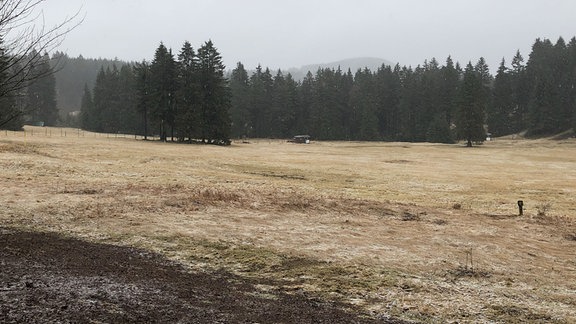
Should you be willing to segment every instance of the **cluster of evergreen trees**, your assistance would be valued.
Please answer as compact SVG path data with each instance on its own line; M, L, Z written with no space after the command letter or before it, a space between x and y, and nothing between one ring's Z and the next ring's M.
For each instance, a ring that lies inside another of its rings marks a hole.
M84 92L81 105L80 123L83 129L97 132L116 133L135 133L140 124L136 108L135 86L136 80L134 68L130 65L125 64L118 69L116 65L107 68L101 67L100 71L97 75L96 81L92 91L87 83L84 86Z
M501 135L509 134L527 130L530 135L544 135L562 132L576 127L576 38L572 38L567 45L562 37L554 44L548 39L538 40L534 43L527 65L523 65L523 59L518 52L512 61L512 68L507 68L503 61L499 68L493 84L491 101L487 111L487 122L492 132Z
M230 95L221 56L210 40L195 51L189 42L185 42L177 58L162 43L156 50L153 61L129 65L123 65L120 70L113 66L106 69L102 68L98 74L93 91L86 85L81 107L81 124L84 129L100 132L112 132L137 133L146 136L152 134L159 135L161 140L200 141L205 143L228 144L230 136L230 122L229 117Z
M561 37L554 46L549 40L536 40L526 65L519 51L513 58L511 68L507 68L504 59L496 76L492 76L484 59L480 58L476 64L469 63L463 68L449 57L443 67L434 58L415 68L383 66L376 71L359 70L354 74L336 69L319 69L314 76L311 72L299 83L280 71L274 75L267 69L258 68L250 76L240 62L232 72L230 79L232 95L232 136L285 138L298 133L311 134L317 139L336 140L380 140L417 142L424 141L449 143L463 138L470 146L473 141L482 141L486 136L486 127L496 137L528 130L530 134L538 135L562 132L574 127L576 118L576 37L566 44Z

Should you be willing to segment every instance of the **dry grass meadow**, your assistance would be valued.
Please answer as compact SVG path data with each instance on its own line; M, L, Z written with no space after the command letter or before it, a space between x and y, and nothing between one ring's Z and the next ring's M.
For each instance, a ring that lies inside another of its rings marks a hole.
M262 294L274 289L311 291L320 297L359 305L372 314L385 314L419 322L576 322L576 139L552 140L499 139L474 148L451 145L351 142L314 142L305 146L282 141L260 140L223 147L152 142L66 130L27 127L27 133L0 132L0 221L3 226L58 233L91 241L138 247L156 251L189 267L191 271L223 268L245 277L278 279L283 287L259 286ZM517 199L525 201L525 214L518 217Z

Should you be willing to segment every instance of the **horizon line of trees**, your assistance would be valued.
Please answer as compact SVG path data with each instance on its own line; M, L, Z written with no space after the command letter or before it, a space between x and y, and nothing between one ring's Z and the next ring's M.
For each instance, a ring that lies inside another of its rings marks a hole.
M240 62L227 76L220 55L211 42L207 42L196 51L186 41L177 57L161 43L157 49L152 62L123 64L119 69L115 64L100 68L93 89L85 85L79 124L88 131L156 135L165 140L227 144L231 138L289 138L298 134L307 134L318 140L362 140L452 143L464 139L468 145L485 140L487 132L495 137L524 132L536 136L563 132L576 127L576 36L567 43L561 37L554 43L547 39L536 39L526 63L518 50L508 66L503 58L495 76L491 75L485 60L481 58L473 65L471 61L463 67L449 56L442 67L435 58L415 67L381 65L375 72L365 68L354 72L328 68L318 69L314 75L310 71L300 82L279 70L274 74L259 65L251 75Z

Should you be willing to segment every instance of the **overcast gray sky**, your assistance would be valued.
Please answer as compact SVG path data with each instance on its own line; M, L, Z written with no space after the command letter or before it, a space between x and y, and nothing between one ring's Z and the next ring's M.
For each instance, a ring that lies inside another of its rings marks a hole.
M47 24L51 26L79 10L86 20L69 34L60 49L72 56L111 58L139 61L152 59L155 50L161 41L177 54L186 39L196 48L211 38L222 55L226 65L232 69L239 60L250 70L260 64L271 69L296 67L316 63L326 63L354 57L376 57L406 65L416 66L435 56L442 65L448 55L462 64L484 57L493 71L504 56L508 63L519 48L526 61L535 38L548 38L555 42L560 35L567 41L576 35L576 1L572 0L321 0L107 0L47 0L42 6Z

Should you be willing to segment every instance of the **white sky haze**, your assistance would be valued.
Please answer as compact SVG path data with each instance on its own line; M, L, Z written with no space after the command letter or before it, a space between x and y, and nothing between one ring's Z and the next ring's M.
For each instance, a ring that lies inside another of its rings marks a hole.
M509 62L518 49L527 60L535 38L548 38L555 42L561 35L567 42L576 35L576 0L354 0L294 0L288 1L254 0L47 0L41 5L47 25L53 25L78 11L85 17L83 23L68 34L60 49L72 56L115 58L134 61L151 60L155 50L161 41L176 54L187 39L195 49L211 38L229 68L233 68L240 60L248 70L260 64L265 67L285 69L315 63L326 63L354 57L376 57L406 65L415 66L434 56L443 65L448 55L462 64L484 57L492 70L496 69L503 57Z

